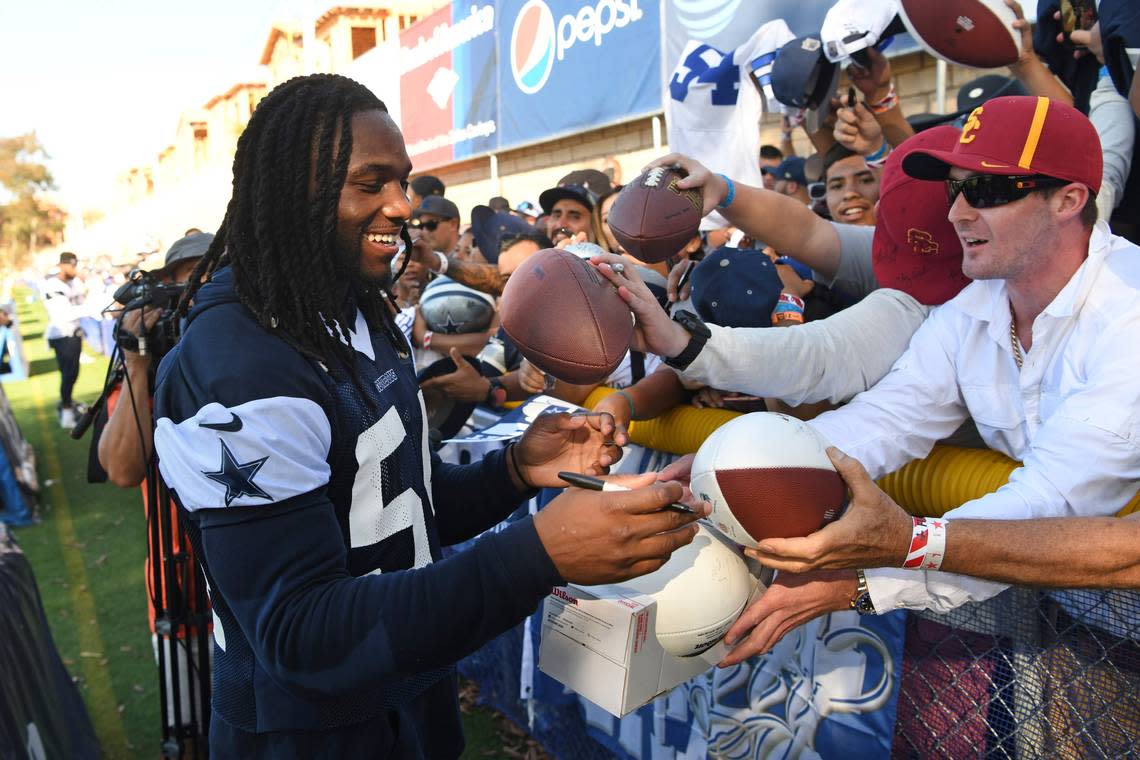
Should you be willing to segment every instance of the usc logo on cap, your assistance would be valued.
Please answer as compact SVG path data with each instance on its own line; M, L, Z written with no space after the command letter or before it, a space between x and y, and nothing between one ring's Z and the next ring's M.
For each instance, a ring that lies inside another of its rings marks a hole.
M981 123L979 116L983 113L984 107L979 106L973 110L964 124L959 142L963 144L972 143L977 136L971 133L981 128Z
M939 244L932 234L924 230L913 228L907 230L907 241L917 255L936 255L940 248Z

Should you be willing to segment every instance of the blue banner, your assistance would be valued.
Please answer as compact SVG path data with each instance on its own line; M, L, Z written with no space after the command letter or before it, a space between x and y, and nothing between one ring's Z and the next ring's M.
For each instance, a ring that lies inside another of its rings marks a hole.
M658 0L500 0L497 6L500 102L499 145L501 149L593 128L661 110L660 8Z

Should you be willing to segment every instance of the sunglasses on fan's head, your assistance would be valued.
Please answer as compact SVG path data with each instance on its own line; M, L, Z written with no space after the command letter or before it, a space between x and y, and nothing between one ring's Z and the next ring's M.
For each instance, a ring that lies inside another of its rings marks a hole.
M1066 185L1069 181L1041 175L1010 176L991 174L979 174L960 180L946 179L948 201L952 205L960 194L965 196L966 202L975 209L981 209L1001 206L1022 199L1034 192Z

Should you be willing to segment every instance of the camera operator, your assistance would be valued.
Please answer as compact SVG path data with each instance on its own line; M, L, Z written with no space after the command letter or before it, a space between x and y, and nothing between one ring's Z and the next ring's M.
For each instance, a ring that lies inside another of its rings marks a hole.
M128 398L121 398L121 388L112 391L108 398L109 418L98 440L98 458L110 481L120 487L140 486L146 475L153 447L152 432L153 424L151 412L153 372L160 357L153 350L145 352L127 349L120 341ZM215 237L210 233L193 232L174 243L167 253L163 268L152 273L161 283L184 285L199 260ZM151 305L125 311L117 331L135 337L151 333L165 312L164 308ZM175 302L166 307L172 312Z
M210 683L209 606L196 562L178 521L176 506L157 474L153 451L153 379L162 356L173 347L180 335L175 309L186 283L215 236L195 231L176 241L167 252L163 268L150 273L138 272L114 296L123 307L115 333L121 363L105 394L109 418L100 432L96 426L98 461L112 483L125 489L141 485L146 510L148 543L146 581L152 640L159 671L159 686L163 725L163 755L191 758L205 756Z

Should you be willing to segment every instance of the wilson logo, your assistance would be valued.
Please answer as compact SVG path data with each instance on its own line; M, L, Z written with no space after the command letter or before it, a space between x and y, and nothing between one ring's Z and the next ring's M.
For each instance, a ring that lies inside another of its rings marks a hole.
M578 600L560 587L556 587L552 589L551 595L552 595L568 603L576 606L580 603Z

